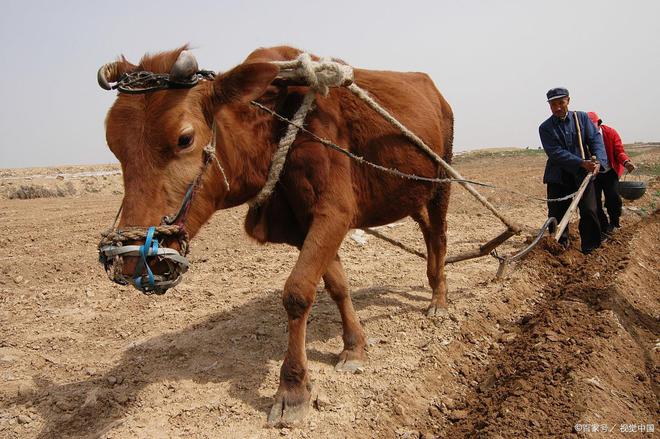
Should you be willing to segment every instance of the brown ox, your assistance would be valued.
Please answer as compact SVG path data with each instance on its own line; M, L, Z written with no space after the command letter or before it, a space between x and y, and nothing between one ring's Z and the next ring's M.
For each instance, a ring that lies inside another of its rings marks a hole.
M337 251L349 229L382 225L410 216L420 225L427 247L427 275L433 292L428 312L432 316L446 308L446 286L444 268L446 249L446 216L450 190L449 185L410 181L386 174L360 164L300 132L289 153L283 173L274 193L264 205L250 210L245 221L245 232L258 241L290 244L301 250L297 261L283 288L282 301L288 315L288 348L281 368L280 383L268 423L290 422L303 416L309 405L311 390L305 347L306 322L321 278L342 316L344 349L339 355L338 370L354 371L366 361L366 337L350 299L347 282ZM217 156L226 172L230 187L228 192L217 168L206 170L184 226L192 237L216 210L242 205L255 196L266 182L273 153L285 126L249 103L254 99L288 117L295 112L309 88L302 86L273 86L279 69L267 61L295 59L301 52L288 46L254 50L242 64L210 81L202 81L192 88L163 90L139 95L119 94L106 119L107 143L122 165L125 192L119 227L157 225L162 216L176 210L187 187L201 169L203 147L210 141L212 121L217 121ZM306 127L313 132L371 161L401 171L431 177L445 175L432 160L345 88L333 88L327 96L317 96L314 109L306 117ZM451 108L426 74L354 69L355 82L449 162L452 156L453 118ZM121 58L111 80L116 80L121 73L137 70L168 73L184 48L143 58L137 67Z

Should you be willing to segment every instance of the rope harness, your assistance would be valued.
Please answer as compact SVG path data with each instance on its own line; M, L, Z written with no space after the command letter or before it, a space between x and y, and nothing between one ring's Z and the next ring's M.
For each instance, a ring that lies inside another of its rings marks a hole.
M250 206L258 207L268 199L281 175L287 154L299 131L306 133L320 143L345 155L357 162L371 167L385 173L410 180L434 183L459 183L465 185L470 184L500 190L533 200L545 202L560 202L574 198L577 191L566 196L552 199L530 196L521 192L491 184L463 178L422 140L402 124L381 106L363 89L353 82L354 78L353 71L350 66L326 59L314 62L309 54L303 53L296 60L271 62L280 68L279 78L291 80L301 80L311 88L304 98L300 107L291 120L283 116L256 101L251 101L252 105L268 113L279 120L288 124L286 133L280 140L277 150L273 155L267 181L258 195L249 202ZM405 136L451 174L455 175L451 178L435 178L406 173L371 162L326 139L322 138L304 127L304 121L308 112L312 110L315 93L327 94L330 87L344 86L360 99L366 103L400 131ZM494 208L485 206L495 213Z
M288 153L299 132L304 132L322 144L345 155L356 161L391 175L407 179L432 183L460 183L487 208L506 225L511 233L518 233L520 228L498 212L471 184L502 190L539 201L558 202L573 198L575 193L561 198L549 199L534 197L512 190L464 178L417 136L409 130L375 101L366 91L354 83L353 69L348 65L325 58L314 62L309 54L303 52L297 59L289 61L273 61L280 69L278 79L300 81L309 88L300 107L291 120L255 101L250 103L288 125L272 158L267 181L258 194L248 202L251 208L259 207L268 200L281 176ZM168 289L178 284L190 266L186 256L189 249L189 238L184 226L185 220L195 195L202 183L203 176L210 165L215 164L222 175L227 192L230 188L226 174L216 155L217 123L213 119L211 141L203 148L203 165L186 192L176 215L163 217L159 226L114 228L124 205L119 208L112 226L104 233L98 245L99 259L111 280L122 285L130 284L146 294L162 294ZM328 95L330 87L344 86L399 130L406 137L428 155L449 174L452 178L432 178L406 173L371 162L304 128L305 117L313 108L316 94ZM142 71L123 74L112 88L124 93L134 94L172 88L191 88L201 80L213 80L216 74L207 70L200 70L187 79L173 79L168 75ZM123 274L123 256L139 257L133 277ZM167 270L162 274L154 274L150 266L154 261L166 264ZM176 239L181 251L163 245L164 239ZM144 240L142 245L126 244L130 242Z
M295 125L297 129L307 134L320 143L347 156L357 162L369 166L382 172L402 178L417 181L432 183L467 183L483 187L495 189L514 194L532 200L544 202L556 202L568 200L574 198L576 192L563 197L551 199L531 196L518 191L475 180L468 179L448 178L437 178L420 176L403 172L393 168L389 168L369 161L360 156L353 153L332 142L327 139L323 138L308 130L303 126L281 115L257 102L252 101L251 104L264 111L281 121L291 125Z

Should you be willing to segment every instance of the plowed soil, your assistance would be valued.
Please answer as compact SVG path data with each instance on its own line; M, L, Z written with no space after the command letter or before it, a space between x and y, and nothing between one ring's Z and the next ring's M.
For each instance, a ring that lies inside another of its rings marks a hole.
M297 255L294 248L253 243L241 230L245 207L217 212L192 244L191 267L183 283L163 296L147 296L109 282L97 261L96 246L100 232L110 225L122 198L121 176L110 173L94 176L75 173L117 169L108 166L63 169L0 170L0 259L0 438L172 438L378 437L429 438L639 437L660 426L660 269L660 182L651 172L641 176L650 185L643 199L625 204L622 228L600 249L585 257L575 247L563 252L547 237L529 256L495 280L498 263L491 256L448 266L449 312L445 318L428 318L423 314L430 297L424 260L368 235L365 245L346 237L340 252L351 286L354 305L370 338L369 365L359 374L339 374L333 368L342 347L340 316L321 284L308 326L307 345L310 373L321 395L305 421L289 428L265 427L286 346L286 316L281 304L281 289ZM545 156L535 151L487 151L457 157L456 166L466 176L537 196L545 196L541 178ZM503 226L464 191L455 186L449 212L449 255L474 248L503 231ZM479 189L504 213L523 225L524 232L497 250L508 255L525 246L546 217L545 205L507 192ZM411 219L378 230L421 252L424 247L421 232ZM23 185L51 189L70 183L62 198L6 199ZM633 149L635 160L657 170L660 154L657 147Z

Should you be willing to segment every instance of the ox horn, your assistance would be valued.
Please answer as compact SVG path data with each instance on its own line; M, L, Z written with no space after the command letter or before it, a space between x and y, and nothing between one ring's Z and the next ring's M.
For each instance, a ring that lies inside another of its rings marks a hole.
M194 74L199 70L197 62L195 58L191 52L187 50L183 50L179 55L176 61L172 67L170 73L170 78L176 81L179 80L188 80Z
M109 82L116 82L118 77L118 72L119 62L114 62L105 64L98 70L97 77L98 82L101 87L106 90L111 90L112 88Z

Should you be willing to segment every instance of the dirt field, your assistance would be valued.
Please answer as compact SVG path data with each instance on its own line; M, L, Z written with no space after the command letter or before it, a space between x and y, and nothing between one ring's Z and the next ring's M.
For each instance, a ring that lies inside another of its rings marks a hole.
M181 285L162 296L150 296L110 283L97 261L96 247L100 231L110 226L122 197L121 177L114 166L0 170L0 438L170 438L321 438L352 437L399 438L652 437L640 429L660 428L660 259L660 181L657 175L660 147L628 148L650 183L644 198L625 204L622 229L602 248L586 258L574 248L562 253L548 240L501 280L494 280L498 262L490 256L448 267L449 317L430 319L423 314L430 297L423 260L371 236L364 245L346 237L340 252L351 285L354 304L370 338L369 365L361 374L337 374L333 367L342 348L340 318L333 301L320 287L308 327L307 346L311 375L320 392L316 407L300 427L276 429L264 427L286 346L286 316L281 304L281 289L298 253L286 246L259 246L247 238L242 229L245 207L218 212L192 243L191 268ZM545 196L541 178L545 156L539 151L484 151L456 157L456 166L465 176L496 183L537 196ZM459 187L454 187L449 216L449 255L470 249L497 235L504 227ZM499 249L507 255L520 248L545 219L545 204L507 193L480 189L495 205L524 226L524 233ZM421 232L411 219L379 230L421 251L424 247ZM17 199L36 187L50 198ZM103 171L103 175L80 174Z

